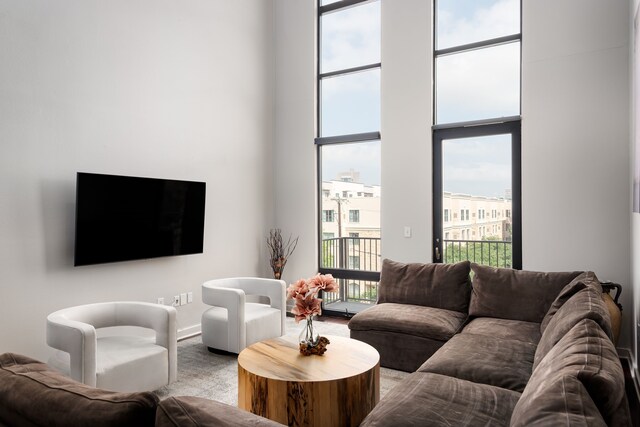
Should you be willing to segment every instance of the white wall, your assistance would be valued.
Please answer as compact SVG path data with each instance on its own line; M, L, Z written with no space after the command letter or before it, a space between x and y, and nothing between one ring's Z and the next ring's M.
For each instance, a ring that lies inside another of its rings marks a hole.
M315 135L315 53L316 15L315 2L311 0L276 0L274 4L275 16L275 60L276 64L275 85L275 109L277 113L275 118L274 185L274 196L277 226L282 229L283 236L299 236L299 242L296 250L290 258L284 271L283 278L288 283L314 275L318 270L317 239L316 151L313 142Z
M382 0L381 83L382 195L381 206L382 240L381 247L383 257L408 262L430 262L432 258L432 156L431 144L432 108L432 7L431 2L422 0L405 0L401 2ZM405 238L403 234L404 226L411 226L412 238Z
M632 308L630 277L630 241L629 94L629 1L602 2L598 0L545 0L523 3L522 139L523 268L535 270L592 270L602 279L621 283L624 287L622 303L625 307L620 347L631 348Z
M200 285L206 279L231 275L269 275L264 239L274 220L272 157L273 129L273 5L271 1L235 0L195 0L188 3L173 0L105 1L91 0L6 0L0 3L0 240L0 286L3 302L0 314L0 352L13 351L44 359L49 354L45 341L45 318L49 312L72 305L109 300L138 300L154 302L158 296L169 300L175 293L193 291L195 303L178 308L178 326L182 334L197 331L204 306L200 302ZM75 172L82 171L207 181L207 198L204 254L76 268L72 267L74 227Z
M523 1L522 137L523 267L535 270L560 270L591 269L600 277L623 284L624 326L620 345L629 349L632 325L631 272L629 134L629 0L606 2L595 0ZM382 1L382 256L404 261L430 261L432 256L431 57L431 2L420 0ZM305 241L315 239L316 229L310 218L316 215L309 186L316 173L311 161L310 88L313 83L314 58L310 57L315 19L310 5L288 1L277 1L276 16L281 19L289 38L284 46L287 62L277 61L278 103L276 157L284 158L277 168L276 215L281 225L285 217ZM308 248L304 272L317 267ZM413 228L412 238L401 237L405 224ZM309 74L291 76L292 71Z

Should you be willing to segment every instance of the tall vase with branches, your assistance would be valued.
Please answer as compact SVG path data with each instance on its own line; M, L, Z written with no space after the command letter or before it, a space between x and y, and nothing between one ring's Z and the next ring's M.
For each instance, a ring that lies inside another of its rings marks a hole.
M297 236L294 240L291 235L286 241L284 240L280 229L271 229L268 237L267 238L267 244L270 255L270 263L275 279L281 279L284 268L291 254L293 253L297 246L298 240Z

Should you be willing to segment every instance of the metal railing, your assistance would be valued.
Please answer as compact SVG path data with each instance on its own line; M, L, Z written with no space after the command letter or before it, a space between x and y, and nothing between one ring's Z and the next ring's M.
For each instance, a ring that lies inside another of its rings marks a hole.
M334 293L325 293L322 298L326 308L332 309L331 304L338 303L344 303L357 305L362 304L370 305L376 302L377 296L378 282L359 278L348 278L349 274L344 271L363 272L377 272L381 269L380 237L340 237L336 238L323 239L321 253L321 267L325 269L334 269L341 270L348 277L336 277L340 290Z
M512 268L512 242L499 240L443 240L443 259L444 263L452 263L467 260L480 264L495 267Z
M330 268L371 271L379 271L381 263L380 246L380 237L340 237L336 238L323 239L322 244L322 268Z
M340 291L333 293L324 293L322 298L325 306L337 302L347 302L371 305L377 301L378 282L360 280L346 279L336 279L339 285Z

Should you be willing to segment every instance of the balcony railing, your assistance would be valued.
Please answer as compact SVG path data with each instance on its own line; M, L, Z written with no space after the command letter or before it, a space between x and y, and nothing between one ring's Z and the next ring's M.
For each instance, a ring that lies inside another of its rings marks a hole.
M322 239L322 268L329 268L370 271L379 271L381 263L380 254L380 237L341 237L337 238Z
M377 301L378 282L360 280L344 279L336 279L339 285L340 291L333 293L324 293L322 298L326 306L338 302L344 302L371 305Z
M335 238L323 239L322 244L321 257L322 269L346 270L354 272L354 276L360 275L364 272L379 272L381 266L380 237L341 237ZM347 278L336 277L340 291L335 293L324 293L323 300L325 308L330 310L351 313L356 312L376 302L378 282L357 277Z
M512 268L512 241L488 240L443 240L443 259L444 263L452 263L467 260L480 264L495 267Z

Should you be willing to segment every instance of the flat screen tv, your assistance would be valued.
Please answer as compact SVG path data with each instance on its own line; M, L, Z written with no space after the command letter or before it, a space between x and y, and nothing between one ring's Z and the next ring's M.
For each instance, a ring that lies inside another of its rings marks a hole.
M198 253L203 253L206 183L199 182L99 174L78 172L76 184L76 224L74 265L77 266Z

